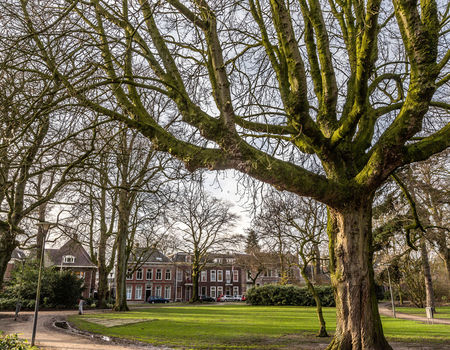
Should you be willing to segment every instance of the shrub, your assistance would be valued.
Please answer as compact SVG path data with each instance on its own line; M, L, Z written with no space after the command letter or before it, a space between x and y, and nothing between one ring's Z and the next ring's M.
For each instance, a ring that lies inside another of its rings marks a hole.
M17 334L8 335L4 335L0 334L0 349L5 350L37 350L38 348L33 346L33 347L30 346L26 340L22 340L18 338Z
M246 294L247 302L253 305L285 305L308 306L314 306L315 302L313 296L306 287L301 288L293 285L280 285L271 284L249 289ZM331 286L319 286L315 287L323 306L335 306L334 295L333 290Z
M47 308L72 308L77 305L77 301L81 296L83 281L70 271L61 271L57 268L43 268L40 301L41 306ZM14 270L11 279L0 296L1 298L14 300L13 304L10 304L7 309L14 310L17 298L21 300L23 309L33 309L35 303L38 274L38 264L31 262L24 265L23 268ZM6 301L2 303L6 307L7 303ZM0 303L0 310L2 306Z

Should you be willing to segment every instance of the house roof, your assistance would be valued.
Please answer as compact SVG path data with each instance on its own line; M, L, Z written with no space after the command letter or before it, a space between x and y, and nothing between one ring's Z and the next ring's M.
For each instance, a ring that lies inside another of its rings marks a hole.
M130 261L140 262L144 263L146 262L159 263L163 262L164 263L168 263L172 262L169 258L158 250L154 248L136 248L132 255L131 257L130 255Z
M71 239L61 247L57 249L45 249L46 254L50 260L53 265L56 265L66 267L76 266L79 267L96 268L96 265L92 263L89 255L80 243L77 240ZM75 259L74 263L65 263L62 257L70 255L76 258Z
M27 257L26 256L25 252L17 248L15 248L12 253L11 258L12 259L19 260L23 260Z

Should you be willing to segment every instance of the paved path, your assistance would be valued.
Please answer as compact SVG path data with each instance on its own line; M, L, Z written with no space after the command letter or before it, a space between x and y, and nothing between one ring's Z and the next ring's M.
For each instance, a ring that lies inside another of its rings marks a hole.
M450 325L450 319L446 319L434 318L432 321L422 316L407 314L399 312L398 312L396 308L396 318L408 320L418 321L420 322L436 324L445 324ZM379 304L379 310L380 314L385 316L392 317L393 317L392 309L390 305L391 304Z
M38 322L36 336L36 344L42 349L57 350L98 350L102 349L115 350L126 350L137 349L156 350L167 349L169 348L154 347L150 345L146 346L141 346L127 342L116 343L104 340L100 337L95 337L86 335L78 334L52 326L55 321L61 321L65 320L67 315L76 314L77 311L64 310L66 311L43 311L39 312ZM14 322L14 313L10 312L0 312L0 329L6 333L19 333L19 337L27 339L31 341L33 318L33 312L21 312L18 320ZM92 311L98 312L97 309Z

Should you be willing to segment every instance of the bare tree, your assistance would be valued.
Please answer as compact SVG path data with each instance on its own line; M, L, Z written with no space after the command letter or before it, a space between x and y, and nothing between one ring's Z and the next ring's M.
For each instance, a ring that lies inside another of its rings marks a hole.
M321 264L319 246L326 241L326 213L325 206L312 199L308 198L297 197L289 194L283 195L273 191L264 199L261 210L261 213L256 221L256 229L270 234L274 227L276 227L275 241L282 241L286 248L284 254L292 254L297 257L296 263L304 280L316 303L317 313L320 324L319 337L327 337L326 324L323 316L321 300L312 282L311 278L318 265L316 264ZM316 279L320 276L321 275L316 275Z
M233 227L238 217L232 211L231 205L206 193L202 184L194 181L189 185L186 185L178 196L178 201L173 206L171 212L172 222L172 230L180 236L181 249L192 255L192 272L193 290L191 302L199 302L199 281L200 273L206 264L209 255L219 249L223 249L228 244L232 242L233 235L230 231Z
M46 65L48 74L57 77L70 93L84 105L140 131L151 140L156 148L182 160L190 170L208 168L213 170L234 169L278 188L303 196L312 197L328 206L331 271L337 302L337 329L329 349L391 349L384 336L374 294L371 238L371 212L374 193L396 169L406 164L422 160L449 147L450 124L444 118L450 107L444 97L449 95L449 43L446 35L450 25L448 3L434 0L369 0L365 2L301 0L295 2L250 0L244 1L169 0L164 2L141 0L71 2L61 6L52 2L23 0L16 2L9 0L1 8L15 21L14 31L23 31L24 40L33 40L35 52ZM312 163L320 164L319 172L309 168Z

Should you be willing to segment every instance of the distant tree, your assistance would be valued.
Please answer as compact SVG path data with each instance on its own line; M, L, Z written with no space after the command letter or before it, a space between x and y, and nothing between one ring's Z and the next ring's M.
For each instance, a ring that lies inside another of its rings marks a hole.
M197 182L193 182L189 185L186 185L178 196L178 200L173 205L170 212L173 232L179 236L181 245L179 248L191 255L192 267L193 292L191 302L199 302L199 281L200 273L206 264L209 254L216 252L220 249L224 249L227 245L233 241L233 235L231 231L234 226L238 216L232 212L230 204L209 195L205 190L202 184Z

